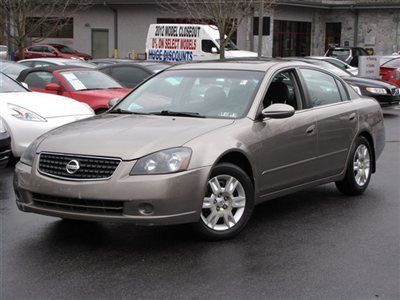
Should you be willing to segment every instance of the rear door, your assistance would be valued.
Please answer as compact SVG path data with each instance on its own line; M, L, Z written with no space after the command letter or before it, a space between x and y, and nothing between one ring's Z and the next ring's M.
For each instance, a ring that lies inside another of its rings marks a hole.
M358 122L358 113L355 104L349 98L346 87L341 81L330 74L319 70L311 69L302 67L299 71L306 91L307 104L311 110L315 111L317 118L317 127L318 145L317 149L318 161L318 177L323 178L339 174L344 169L348 153L357 130Z

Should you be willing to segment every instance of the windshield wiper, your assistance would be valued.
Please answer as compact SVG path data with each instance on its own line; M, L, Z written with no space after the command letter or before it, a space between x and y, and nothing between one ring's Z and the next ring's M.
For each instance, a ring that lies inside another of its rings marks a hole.
M113 110L112 110L107 113L122 114L126 114L143 115L149 115L149 113L139 112L133 112L131 111L118 108Z
M164 110L160 112L152 112L149 114L168 116L175 116L190 117L201 118L205 118L205 116L195 112L182 112L166 110Z

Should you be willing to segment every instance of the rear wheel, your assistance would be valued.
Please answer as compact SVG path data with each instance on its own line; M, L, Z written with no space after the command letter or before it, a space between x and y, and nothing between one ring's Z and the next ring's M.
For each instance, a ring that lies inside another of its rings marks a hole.
M345 178L341 181L336 182L336 186L340 192L346 195L357 195L361 194L365 191L368 186L371 176L372 171L373 157L370 144L366 138L360 135L356 140L352 150L351 156L349 160L346 172Z
M248 175L241 168L229 163L224 163L216 166L213 170L207 185L207 189L203 200L200 221L193 226L199 235L208 240L218 240L231 238L235 236L244 228L251 216L254 206L254 187Z

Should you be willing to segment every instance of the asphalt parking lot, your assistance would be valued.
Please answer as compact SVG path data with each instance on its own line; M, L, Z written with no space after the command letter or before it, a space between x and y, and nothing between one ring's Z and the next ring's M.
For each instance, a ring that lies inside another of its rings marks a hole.
M400 299L400 109L385 109L386 139L386 149L378 162L377 173L373 175L369 188L364 195L352 198L342 196L332 184L317 187L272 201L258 206L247 228L235 239L222 242L204 242L195 237L188 226L150 227L138 227L127 224L71 222L49 217L23 213L17 210L12 189L12 168L0 170L0 213L1 219L0 242L0 299L104 299L117 298L136 299L175 298L288 299Z

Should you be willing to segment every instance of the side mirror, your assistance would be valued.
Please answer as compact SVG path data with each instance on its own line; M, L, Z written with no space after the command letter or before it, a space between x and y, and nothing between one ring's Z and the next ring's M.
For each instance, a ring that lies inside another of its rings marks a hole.
M55 83L50 83L45 85L45 90L48 91L60 92L61 90L61 86Z
M218 53L218 49L216 47L212 47L211 49L211 53L216 54Z
M278 119L287 118L293 116L295 112L295 109L291 106L286 104L278 103L274 103L276 104L271 104L271 105L264 109L263 109L261 113L264 118L269 117L269 118Z
M27 83L23 82L21 82L21 84L24 88L29 89L29 87Z
M120 100L119 98L115 98L111 99L108 103L108 107L111 108L115 106Z

